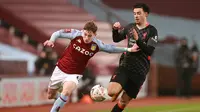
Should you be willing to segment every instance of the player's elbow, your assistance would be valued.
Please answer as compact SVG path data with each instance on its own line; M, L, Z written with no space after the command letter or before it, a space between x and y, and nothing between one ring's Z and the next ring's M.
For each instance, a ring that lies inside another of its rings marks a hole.
M52 33L51 37L58 38L60 35L60 31L55 31L57 32Z
M147 55L150 56L153 54L155 48L153 47L149 47L145 50Z
M151 56L153 53L153 51L148 51L145 53L149 56Z

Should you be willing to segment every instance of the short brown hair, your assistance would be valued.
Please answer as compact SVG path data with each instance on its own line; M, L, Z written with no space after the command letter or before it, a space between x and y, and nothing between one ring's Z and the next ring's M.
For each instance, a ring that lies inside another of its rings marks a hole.
M88 21L85 25L83 29L88 31L92 31L93 33L97 33L96 32L98 28L96 24L95 25L94 21Z
M133 7L133 9L138 8L142 8L145 13L146 11L149 15L150 12L150 9L148 5L144 3L136 3Z

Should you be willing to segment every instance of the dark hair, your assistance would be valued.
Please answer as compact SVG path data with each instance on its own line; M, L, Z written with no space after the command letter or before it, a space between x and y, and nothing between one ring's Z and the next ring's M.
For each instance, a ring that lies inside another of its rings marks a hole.
M148 5L144 3L136 3L133 7L133 9L138 8L142 8L145 13L146 11L149 15L150 12L150 9Z
M83 29L88 31L92 31L93 33L97 33L96 32L98 28L96 24L95 25L94 21L88 21L85 25Z

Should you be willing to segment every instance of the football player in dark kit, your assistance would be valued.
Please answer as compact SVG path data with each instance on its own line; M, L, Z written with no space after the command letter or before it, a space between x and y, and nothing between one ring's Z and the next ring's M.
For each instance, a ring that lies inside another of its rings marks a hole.
M147 73L149 72L150 66L150 59L155 49L156 45L158 42L158 38L157 29L152 25L151 25L147 22L147 18L149 14L150 10L148 6L146 4L142 3L138 3L134 5L133 10L134 17L135 21L135 23L131 23L126 26L123 29L118 21L113 26L113 32L112 34L114 43L115 42L119 42L122 40L127 39L128 41L128 47L135 46L139 46L139 51L131 53L127 52L123 53L120 59L119 66L115 73L111 78L108 88L108 95L112 97L112 101L115 101L120 93L123 92L121 97L119 101L113 108L111 112L122 112L127 105L131 100L136 98L142 85L146 78Z

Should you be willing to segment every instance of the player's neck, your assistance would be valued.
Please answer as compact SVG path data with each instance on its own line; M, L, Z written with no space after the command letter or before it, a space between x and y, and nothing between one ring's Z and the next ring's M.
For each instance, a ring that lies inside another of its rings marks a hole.
M139 24L137 24L135 25L139 28L137 29L142 29L148 26L150 24L146 21L143 22Z
M92 42L93 40L93 38L92 38L88 41L87 41L84 39L83 38L84 43L88 44Z

